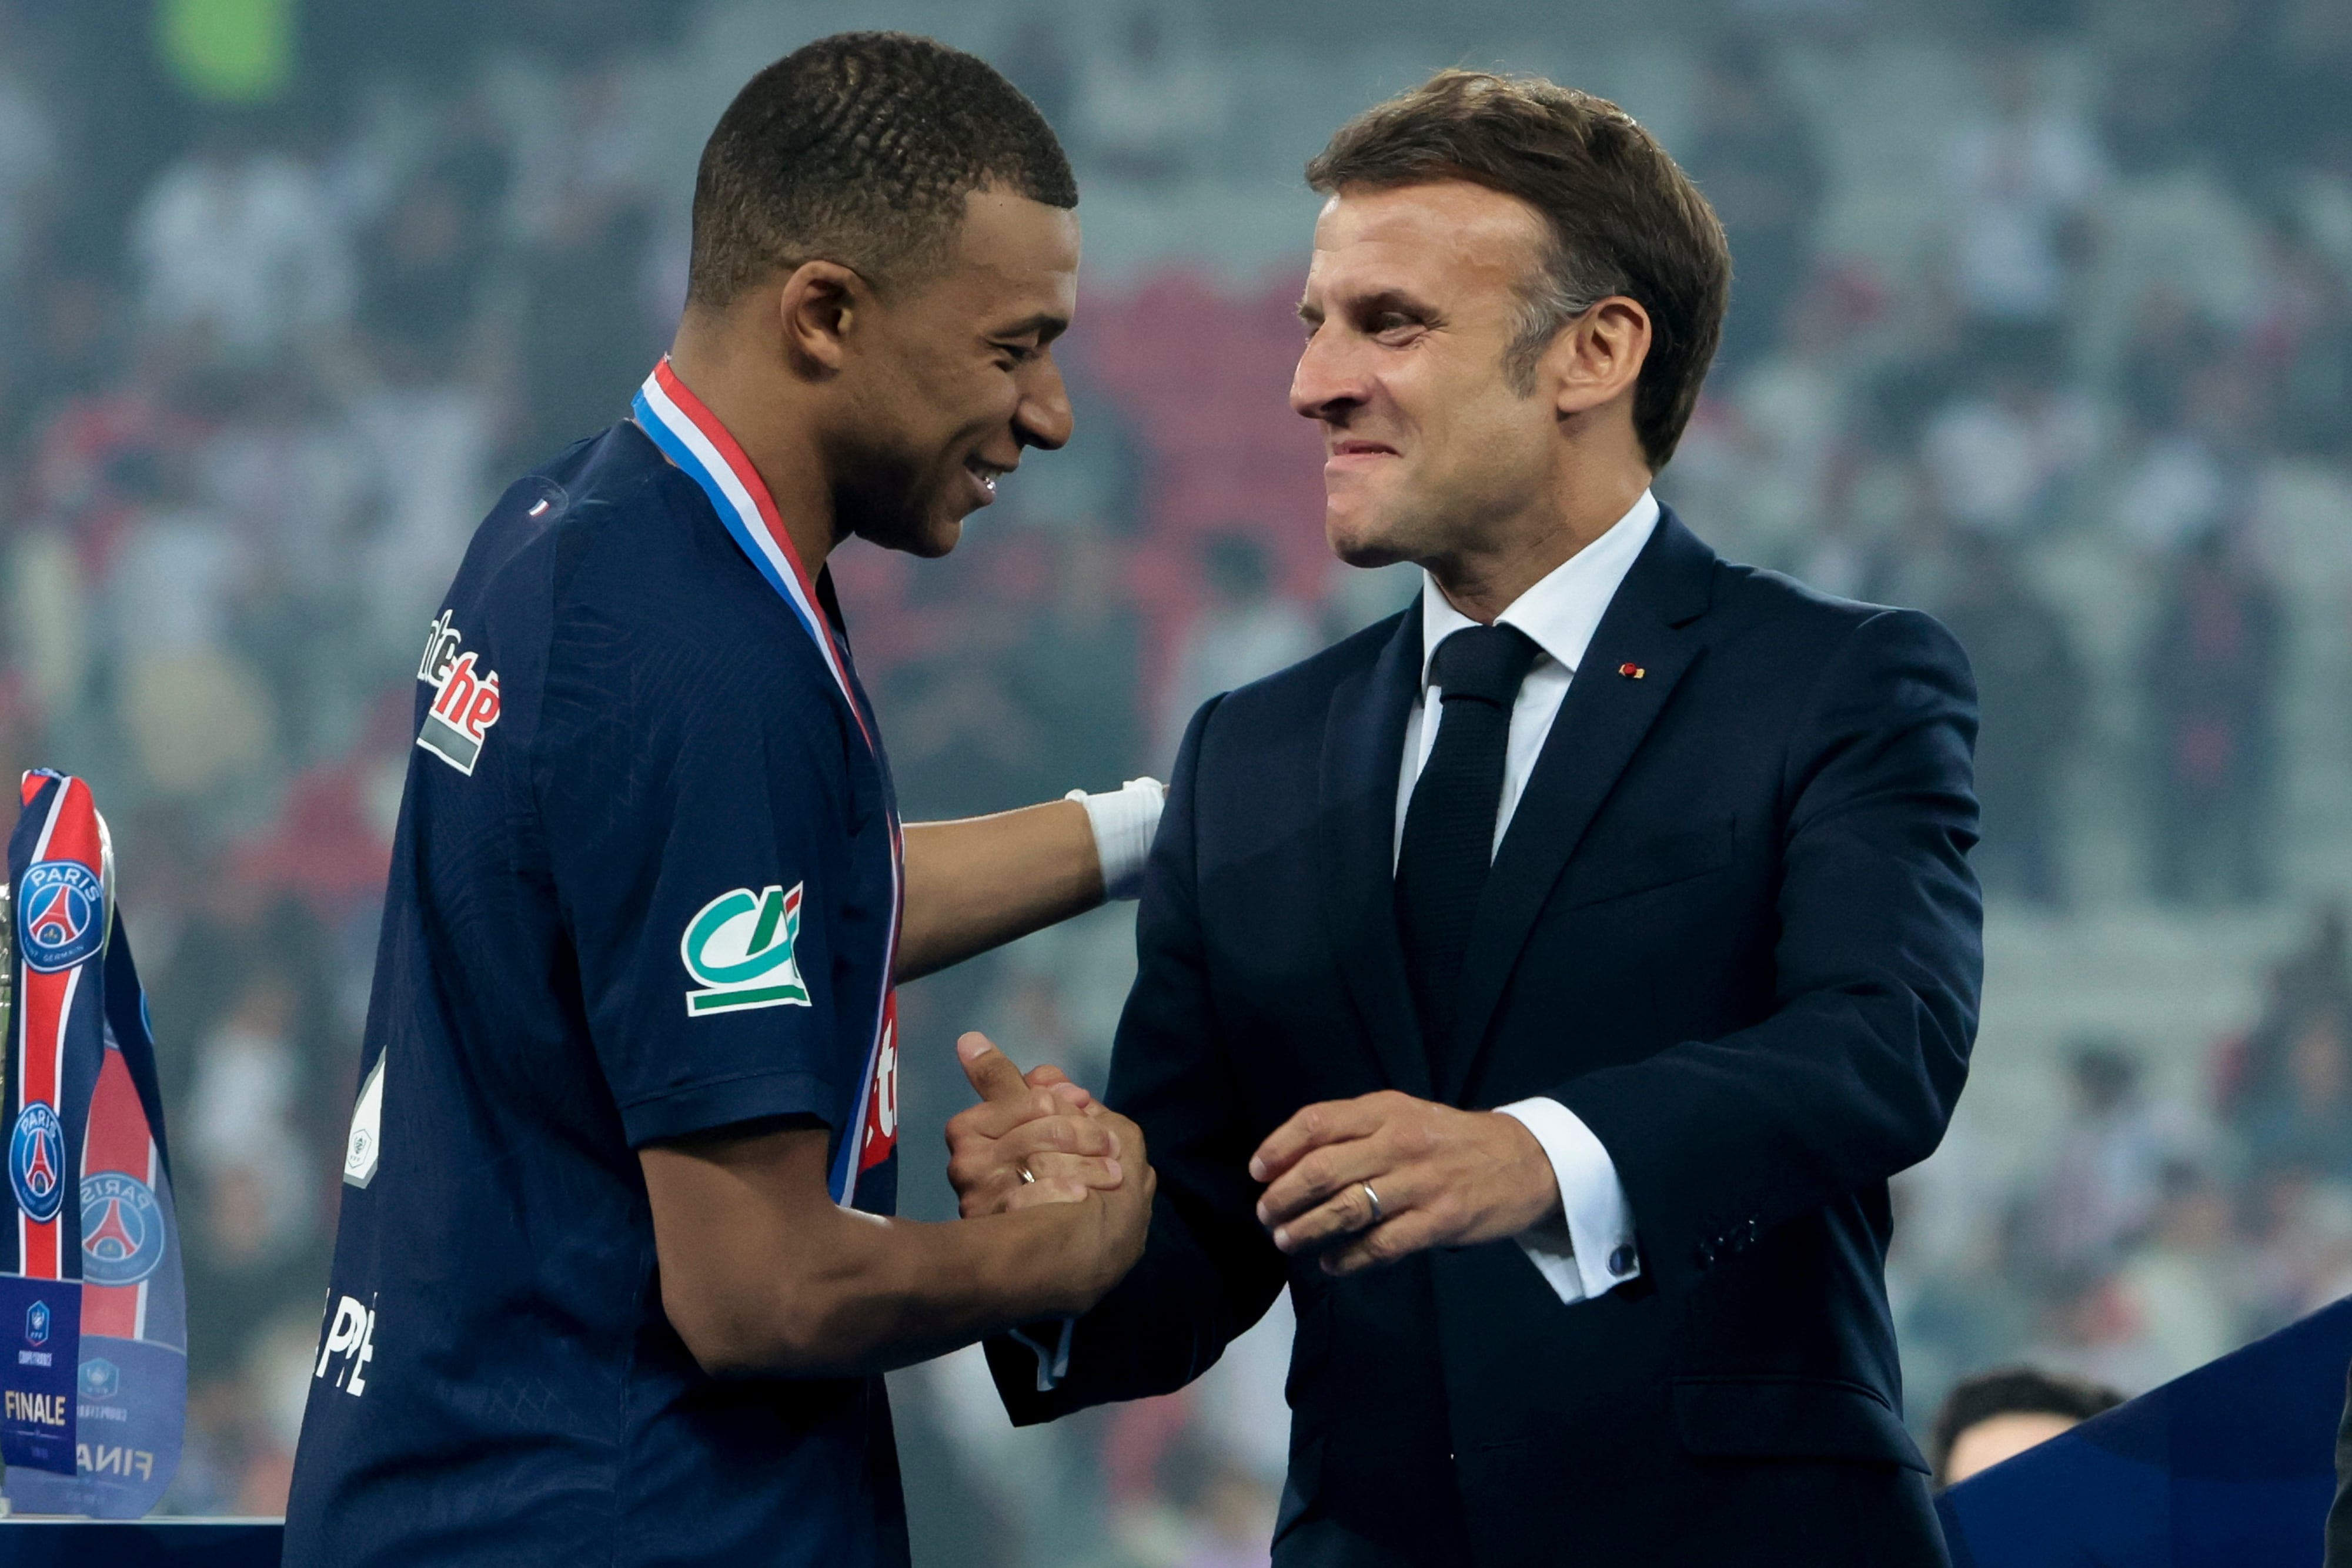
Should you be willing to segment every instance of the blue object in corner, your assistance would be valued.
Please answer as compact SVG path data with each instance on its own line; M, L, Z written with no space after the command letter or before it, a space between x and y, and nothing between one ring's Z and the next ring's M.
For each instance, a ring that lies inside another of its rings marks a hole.
M2238 1352L2201 1367L1948 1490L1937 1503L1956 1568L2317 1568L2322 1557L2322 1529L2335 1490L2334 1451L2352 1357L2352 1298L2347 1298Z
M283 1533L282 1521L273 1519L176 1519L118 1521L14 1519L0 1521L0 1568L278 1568Z

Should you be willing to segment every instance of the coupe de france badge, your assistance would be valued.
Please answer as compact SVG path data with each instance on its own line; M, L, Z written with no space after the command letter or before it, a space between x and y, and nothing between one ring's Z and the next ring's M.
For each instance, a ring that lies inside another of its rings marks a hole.
M71 1475L76 1470L75 1400L81 1312L81 1287L76 1282L0 1275L0 1357L5 1357L5 1377L0 1377L0 1449L12 1468L27 1467Z
M804 883L787 889L772 884L756 893L747 888L733 889L711 900L688 922L681 940L681 958L698 988L685 993L688 1017L779 1006L809 1006L811 1001L794 956Z

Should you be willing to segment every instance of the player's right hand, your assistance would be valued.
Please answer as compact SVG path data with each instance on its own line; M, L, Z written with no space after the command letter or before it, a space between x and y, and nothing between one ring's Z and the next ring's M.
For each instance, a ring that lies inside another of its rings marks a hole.
M1150 1166L1141 1131L1134 1123L1103 1107L1096 1108L1117 1136L1126 1178L1115 1188L1095 1190L1079 1205L1083 1239L1078 1258L1076 1293L1065 1310L1076 1314L1088 1311L1134 1268L1145 1251L1156 1193L1156 1173Z
M1091 1192L1117 1190L1128 1174L1122 1134L1129 1134L1139 1159L1140 1134L1053 1065L1040 1066L1025 1075L985 1036L972 1031L958 1040L958 1057L981 1102L954 1117L948 1124L949 1176L965 1218L1009 1212L1039 1204L1082 1202Z

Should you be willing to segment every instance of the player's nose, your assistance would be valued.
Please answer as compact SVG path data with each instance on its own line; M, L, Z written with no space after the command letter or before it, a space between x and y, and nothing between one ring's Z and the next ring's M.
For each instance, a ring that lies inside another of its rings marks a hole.
M1022 444L1056 451L1069 441L1074 426L1074 415L1063 375L1049 356L1043 356L1034 369L1034 380L1024 386L1015 417L1015 432Z

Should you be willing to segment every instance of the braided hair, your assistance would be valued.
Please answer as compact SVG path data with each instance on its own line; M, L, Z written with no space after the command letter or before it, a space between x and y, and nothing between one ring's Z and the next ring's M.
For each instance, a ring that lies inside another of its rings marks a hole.
M767 67L751 79L722 115L703 151L695 188L688 304L719 309L762 279L817 258L849 267L878 289L922 278L948 260L969 193L993 187L1066 210L1077 204L1076 184L1059 141L1034 105L987 62L928 38L893 32L859 32L822 37Z

